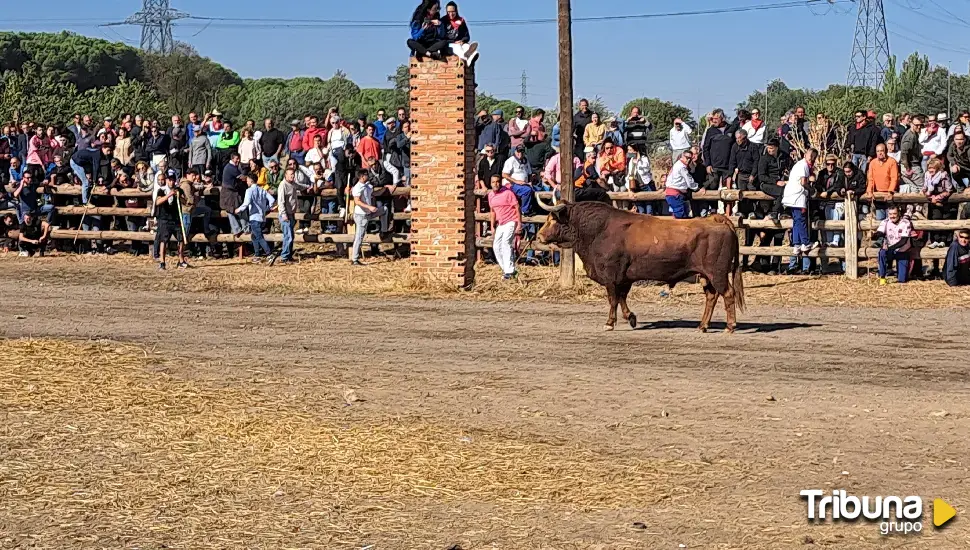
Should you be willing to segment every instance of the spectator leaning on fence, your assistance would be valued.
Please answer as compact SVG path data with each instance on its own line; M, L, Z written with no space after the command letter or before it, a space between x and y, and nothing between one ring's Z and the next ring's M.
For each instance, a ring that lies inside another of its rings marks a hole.
M881 143L876 146L876 157L869 162L867 180L866 196L875 192L882 193L889 193L890 197L899 191L899 167L897 162L888 156L886 144ZM885 219L885 210L876 208L875 215L877 220Z
M844 220L845 176L837 156L829 153L824 160L824 167L818 174L816 178L816 187L819 199L823 201L825 220L835 221ZM837 247L843 246L843 236L842 232L826 230L823 235L826 246Z
M897 270L897 279L899 283L904 283L908 280L910 258L909 251L911 247L912 226L908 216L902 216L897 206L893 205L888 208L887 218L883 220L873 236L876 239L882 239L878 257L879 285L888 284L886 279L890 264L895 261Z
M757 180L757 171L760 161L762 147L749 141L747 132L741 128L735 132L736 139L732 147L729 165L729 172L738 189L742 191L757 191L759 187ZM738 208L740 214L751 219L757 218L753 210L753 204L749 201L741 201Z
M968 145L967 137L963 132L959 132L953 135L953 142L948 149L947 156L954 186L956 192L962 192L970 187L970 145Z
M819 152L813 148L809 148L805 153L804 157L793 166L784 190L783 205L790 210L793 224L791 241L793 248L793 256L805 255L818 246L817 242L810 242L808 212L809 191L813 182L812 168Z
M666 180L665 197L672 216L677 219L683 219L690 218L690 206L689 193L698 189L698 185L691 176L689 166L693 158L691 151L684 151L681 156L674 164Z
M712 112L711 125L705 132L703 150L703 158L706 165L708 178L704 185L705 189L714 191L723 188L730 188L732 183L731 174L729 170L731 153L735 140L734 132L736 127L727 123L723 110L716 109ZM715 204L706 202L700 212L700 217L705 217L716 209Z
M949 287L970 285L970 231L961 228L957 233L948 251L944 267L944 278Z
M953 191L952 183L945 170L943 163L940 159L934 158L928 162L923 189L924 194L930 202L928 206L928 218L934 220L941 220L945 219L950 208L947 202ZM940 232L932 232L932 241L928 244L928 248L946 248L945 234Z

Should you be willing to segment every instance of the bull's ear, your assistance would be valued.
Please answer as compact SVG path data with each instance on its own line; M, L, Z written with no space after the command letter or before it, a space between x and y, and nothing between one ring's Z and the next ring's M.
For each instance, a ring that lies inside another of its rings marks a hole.
M555 219L557 223L568 223L569 217L569 209L570 208L566 207L553 212L552 213L553 218Z

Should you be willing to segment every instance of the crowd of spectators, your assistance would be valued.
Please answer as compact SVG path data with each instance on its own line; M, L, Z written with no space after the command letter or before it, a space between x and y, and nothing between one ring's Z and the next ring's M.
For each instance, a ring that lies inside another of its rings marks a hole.
M19 227L19 248L22 255L43 254L52 228L64 225L87 231L155 231L153 255L165 267L158 245L170 237L184 243L199 232L211 238L222 231L221 218L212 214L219 209L226 213L229 233L252 235L255 262L265 257L276 258L261 235L268 229L270 211L285 207L278 216L283 239L282 261L292 261L294 235L309 232L315 214L333 214L343 218L356 195L345 194L365 173L374 191L372 200L381 213L379 232L390 233L389 212L409 209L408 203L393 200L393 191L410 183L410 131L407 110L402 108L390 119L381 109L371 121L364 113L348 121L333 107L321 123L315 114L291 122L288 131L278 129L274 120L266 118L260 126L250 119L237 128L216 109L206 114L189 113L186 124L180 115L172 116L170 126L129 113L95 122L90 116L77 114L66 127L33 123L5 124L0 139L0 210L5 211L3 226L8 229ZM107 216L94 209L80 215L59 215L55 206L67 206L140 209L139 215ZM223 251L212 238L191 247L197 255L221 255ZM108 241L80 244L83 251L115 252ZM81 195L67 200L55 191L57 186L77 186ZM330 219L320 223L320 233L337 233L340 222ZM104 191L134 189L143 192L139 197ZM137 242L132 242L131 252L142 253ZM371 226L369 216L359 234ZM281 186L284 201L278 201ZM182 257L179 267L188 266Z
M744 258L744 267L768 273L800 274L845 271L845 261L834 267L817 265L813 249L845 246L843 231L812 229L812 219L844 220L845 197L856 197L860 216L881 223L871 238L883 251L883 275L893 270L887 258L907 257L896 269L900 283L913 278L942 278L954 282L953 269L967 271L967 259L958 236L946 231L912 231L912 219L953 220L961 203L948 200L954 193L970 192L969 112L961 113L959 122L950 126L944 116L883 114L881 127L876 125L877 114L871 111L856 111L855 123L844 129L821 113L810 123L802 106L785 115L772 136L759 110L739 111L733 122L718 108L707 117L706 130L698 137L689 123L676 118L665 139L673 164L669 170L655 170L650 160L660 158L645 146L654 127L635 106L626 120L602 119L583 99L573 116L574 180L578 193L663 191L665 201L618 201L617 206L645 214L668 215L678 218L703 217L719 212L750 219L791 220L789 265L783 266L779 257ZM508 201L498 198L506 190L518 199L519 214L516 218L501 210L482 231L494 233L495 255L507 276L514 275L514 266L505 260L516 242L528 244L536 233L536 224L521 221L540 213L531 197L537 192L560 192L560 127L553 126L549 148L542 109L528 115L519 107L508 122L503 111L479 112L476 127L480 159L476 178L479 189L490 189L488 202L506 207ZM733 189L768 194L772 201L741 200L735 207L714 201L691 200L694 192L701 190ZM747 230L746 245L751 246L759 237L762 246L780 246L786 235L785 229ZM950 248L950 258L940 270L940 262L934 259L932 269L923 270L919 248ZM897 193L925 194L927 204L911 204L900 211L891 208L891 199ZM528 252L513 256L518 262L555 261L554 256L536 257ZM873 193L888 193L889 201L874 202ZM888 216L891 211L900 212L898 221Z

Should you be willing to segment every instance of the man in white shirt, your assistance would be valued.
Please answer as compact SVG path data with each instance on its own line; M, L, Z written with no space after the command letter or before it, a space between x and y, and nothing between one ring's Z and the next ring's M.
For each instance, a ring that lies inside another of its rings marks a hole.
M793 256L803 255L819 246L817 242L811 244L809 234L808 205L810 188L814 179L812 171L818 152L815 148L808 149L803 158L792 167L788 181L785 187L782 201L784 206L790 209L793 223L791 242L793 246Z
M669 133L670 146L672 151L672 162L676 163L681 157L683 152L689 150L691 146L689 137L692 133L691 127L685 123L680 118L676 118L674 124Z
M530 185L530 177L532 173L532 168L525 156L525 147L521 145L515 148L513 156L506 161L503 167L503 178L505 182L511 185Z
M931 119L919 135L919 141L923 158L923 167L925 172L926 163L935 156L941 156L945 150L947 145L947 141L946 132L940 129L939 123Z
M689 192L698 190L698 185L691 176L689 166L693 158L692 151L688 150L681 153L680 157L674 164L667 178L665 192L666 201L673 217L677 219L685 219L690 217L690 211Z
M376 205L373 195L373 187L369 180L369 171L359 169L356 183L352 189L352 195L354 206L353 214L355 226L355 236L352 255L352 266L363 266L360 260L361 256L361 248L370 220L377 216L381 216L382 226L386 224L386 210Z

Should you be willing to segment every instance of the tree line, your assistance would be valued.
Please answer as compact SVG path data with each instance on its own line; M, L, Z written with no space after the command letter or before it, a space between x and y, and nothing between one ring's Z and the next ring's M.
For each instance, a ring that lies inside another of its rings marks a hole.
M314 77L242 79L237 73L198 54L193 48L180 42L170 55L151 54L124 44L70 33L28 33L0 32L0 120L69 123L74 112L99 116L139 113L157 119L176 113L205 112L217 108L234 119L257 119L267 116L282 122L301 118L308 113L323 113L334 105L350 117L362 112L371 116L380 108L390 113L408 103L410 87L407 65L400 65L388 78L388 88L361 88L340 71L328 79ZM854 110L872 108L879 112L904 112L933 114L970 105L970 75L951 74L945 67L931 67L927 57L914 53L898 67L893 57L881 89L832 85L823 90L791 89L781 79L771 83L766 91L756 91L735 106L740 109L760 108L768 125L777 125L780 116L802 104L811 114L823 112L836 122L850 123ZM615 113L598 97L589 97L591 108L603 117L627 117L635 105L655 124L654 141L663 141L675 118L703 125L703 117L681 105L656 98L634 98ZM518 102L479 93L475 110L502 110L510 117ZM559 119L554 106L546 106L546 125L551 128Z

